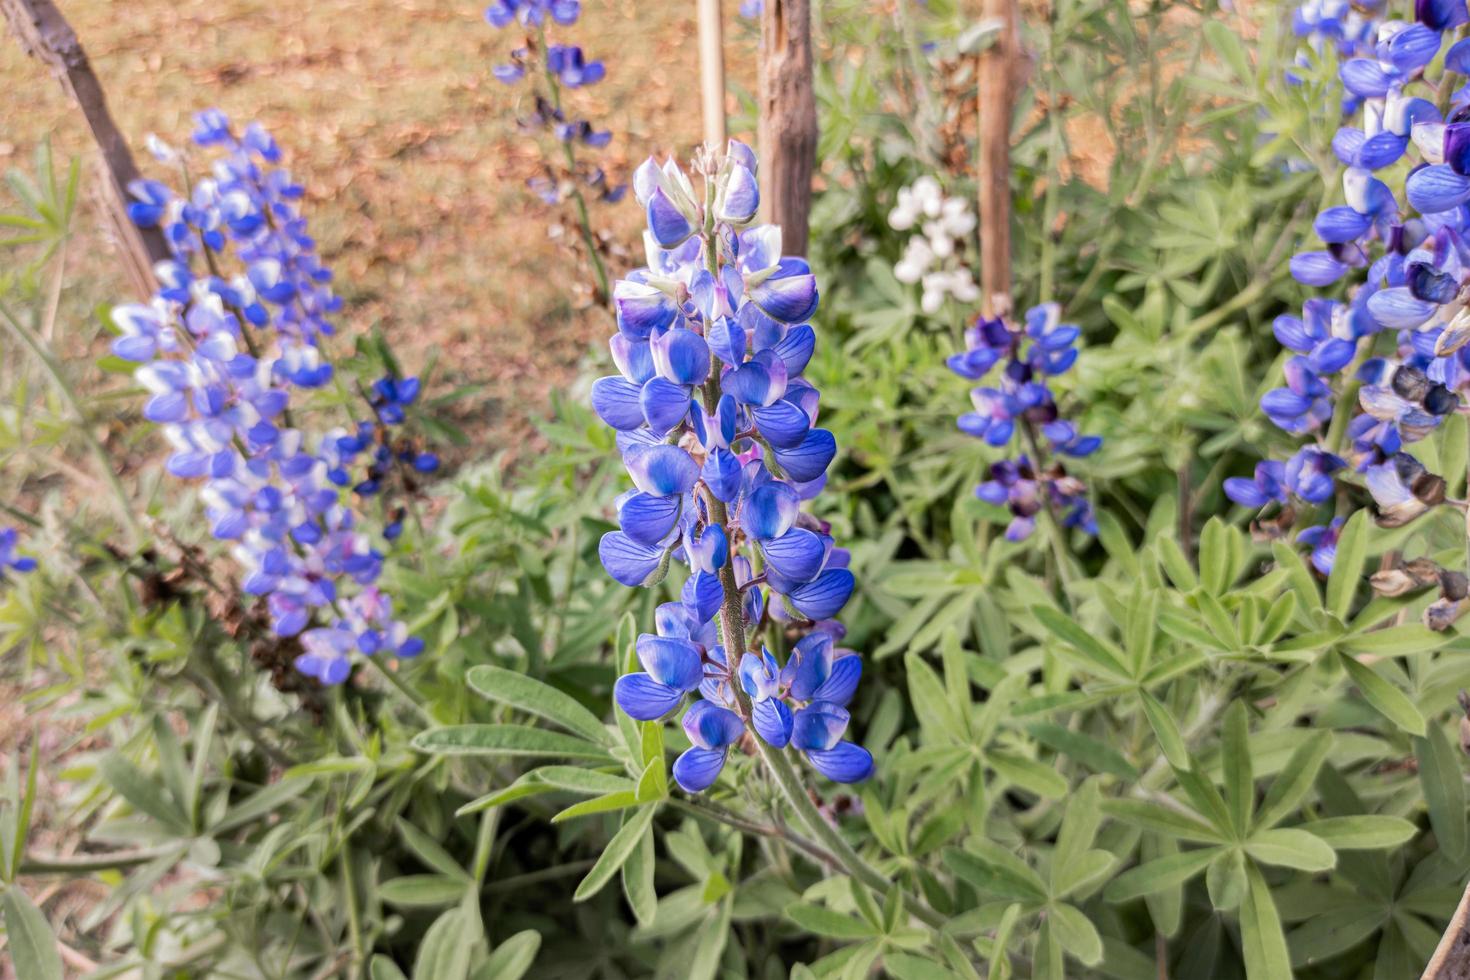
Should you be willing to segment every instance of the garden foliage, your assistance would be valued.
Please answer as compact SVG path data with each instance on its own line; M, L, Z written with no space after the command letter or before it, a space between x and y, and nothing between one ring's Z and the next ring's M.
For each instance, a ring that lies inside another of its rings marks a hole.
M187 152L161 151L133 217L164 226L177 251L153 303L82 310L68 293L80 174L48 156L12 174L0 373L0 625L6 674L58 728L7 767L0 813L0 905L7 953L22 978L62 976L56 936L111 975L426 978L594 977L1401 978L1423 969L1470 876L1461 689L1470 688L1470 647L1457 618L1465 596L1467 427L1461 404L1463 218L1470 193L1457 115L1463 4L1388 5L1377 18L1315 2L1297 12L1061 1L1025 26L1035 65L1015 122L1015 290L1022 312L978 320L973 279L974 54L993 39L946 0L875 14L860 0L821 4L817 74L823 168L809 258L782 257L779 231L756 224L756 155L739 142L637 170L627 199L584 157L607 141L560 98L620 68L544 38L603 15L566 0L502 0L487 13L492 27L533 37L494 76L524 89L550 144L543 200L578 214L599 303L584 313L610 341L538 422L539 452L509 453L464 431L431 362L406 371L382 334L353 326L351 282L330 287L282 146L206 112ZM587 210L638 206L648 218L644 268L612 267ZM99 880L106 896L70 918L48 914L52 882Z

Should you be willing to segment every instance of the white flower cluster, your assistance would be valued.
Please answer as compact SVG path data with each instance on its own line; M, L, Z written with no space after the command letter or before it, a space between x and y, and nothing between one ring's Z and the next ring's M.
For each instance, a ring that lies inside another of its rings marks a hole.
M963 260L964 240L975 228L976 220L965 199L945 197L936 178L926 175L899 191L897 204L888 215L891 228L902 231L917 227L918 231L909 241L902 257L894 268L895 277L903 283L922 283L921 310L932 316L939 311L947 294L963 305L978 301L980 292Z

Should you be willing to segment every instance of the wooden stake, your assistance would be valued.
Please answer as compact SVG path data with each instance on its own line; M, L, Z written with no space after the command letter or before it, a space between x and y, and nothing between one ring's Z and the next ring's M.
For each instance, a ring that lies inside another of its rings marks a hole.
M978 55L978 200L980 223L982 310L988 316L1005 316L1011 312L1010 162L1009 147L1016 92L1020 77L1021 54L1016 0L982 0L982 17L995 20L1002 25L994 43Z
M725 107L725 74L723 54L723 33L720 0L698 0L698 13L701 91L705 142L723 153L727 138Z
M1421 980L1470 980L1470 887L1467 887L1447 929L1422 975Z
M765 0L761 14L761 42L759 76L759 119L758 142L760 157L759 181L765 220L783 227L783 253L806 256L818 130L812 71L810 0Z
M25 51L47 65L62 87L82 111L101 154L104 173L103 188L109 222L120 247L127 273L140 297L150 295L156 287L153 264L172 256L160 229L138 229L127 216L127 185L140 176L130 149L108 109L105 94L73 29L51 0L0 0L0 10Z

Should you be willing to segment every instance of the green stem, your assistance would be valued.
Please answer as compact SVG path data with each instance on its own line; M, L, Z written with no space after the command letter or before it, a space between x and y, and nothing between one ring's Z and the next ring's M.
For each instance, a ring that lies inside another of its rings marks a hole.
M1072 570L1067 545L1062 533L1062 528L1055 512L1055 503L1044 489L1045 505L1042 509L1043 513L1042 524L1049 543L1057 573L1059 589L1065 607L1070 611L1072 606L1071 588L1073 584ZM1039 476L1043 463L1042 454L1029 420L1023 419L1019 429L1034 468Z
M576 155L571 143L567 141L560 141L568 169L571 177L572 197L576 208L582 239L592 265L598 288L598 298L602 303L610 304L612 300L606 268L598 251L585 198L575 182L576 170ZM538 27L538 39L540 47L542 71L550 92L553 108L560 112L562 105L560 87L545 55L547 45L544 27Z
M121 870L148 863L165 856L182 854L184 850L178 843L104 854L86 854L69 856L34 854L26 855L21 861L19 873L27 875L52 874L83 874L100 871Z
M4 305L0 303L0 315L9 329L31 352L49 376L58 393L74 416L77 431L93 456L104 480L113 492L119 516L135 542L141 538L141 530L133 513L130 502L112 466L110 457L92 432L87 416L73 387L53 355L47 350L43 342L18 320Z
M826 868L841 868L841 863L836 856L815 842L787 828L761 823L739 814L711 801L695 796L687 799L671 798L667 801L676 808L683 810L697 817L709 819L749 834L760 840L779 839L803 852Z

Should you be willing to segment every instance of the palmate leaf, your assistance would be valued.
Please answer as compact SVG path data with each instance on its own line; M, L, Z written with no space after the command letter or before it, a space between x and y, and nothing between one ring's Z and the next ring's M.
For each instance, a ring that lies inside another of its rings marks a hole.
M1119 903L1164 891L1187 881L1202 872L1219 853L1218 847L1176 853L1141 864L1120 875L1110 882L1104 892L1104 897L1108 902Z
M1418 764L1419 779L1438 847L1450 859L1457 860L1465 854L1467 845L1466 792L1461 763L1440 725L1430 726L1425 737L1414 739L1414 749Z
M1246 842L1245 850L1252 858L1265 864L1288 867L1311 872L1329 871L1336 863L1336 855L1331 846L1320 838L1304 830L1278 828L1259 831Z
M4 920L8 954L18 977L31 978L35 980L62 980L63 972L56 938L44 916L20 888L12 885L0 893L0 916Z
M1242 902L1240 914L1241 942L1248 980L1280 980L1291 976L1290 956L1278 913L1267 884L1260 871L1253 866L1247 866L1247 890Z
M804 930L812 934L840 940L859 940L874 937L878 932L872 925L860 919L811 903L800 902L787 906L783 911L783 915Z
M535 929L526 929L512 936L496 947L485 962L476 972L476 978L483 977L487 980L521 980L529 971L539 951L542 940L541 936Z
M1425 718L1407 694L1373 669L1363 664L1351 655L1341 654L1341 660L1344 668L1367 702L1377 711L1399 728L1411 735L1424 735L1426 728Z
M1372 850L1396 847L1411 840L1419 830L1411 821L1388 815L1353 815L1323 818L1301 825L1300 829L1321 839L1335 850Z

